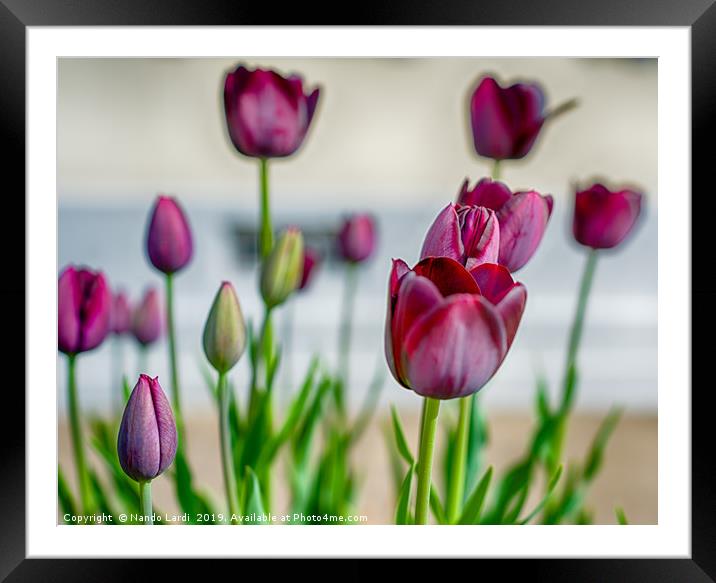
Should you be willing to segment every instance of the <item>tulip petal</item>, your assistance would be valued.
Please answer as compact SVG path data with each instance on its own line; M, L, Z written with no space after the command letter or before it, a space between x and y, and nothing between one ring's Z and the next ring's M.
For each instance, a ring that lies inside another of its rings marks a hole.
M386 311L386 317L384 329L384 350L387 362L394 377L400 382L401 376L398 372L394 355L392 325L392 321L395 310L395 306L401 282L404 276L411 271L407 264L401 259L393 259L391 271L389 276L388 293L388 303Z
M525 308L527 297L527 292L525 286L521 283L515 283L495 306L502 317L505 327L507 344L507 349L510 348L516 334Z
M186 217L178 202L172 197L160 195L157 199L153 210L147 233L147 252L152 263L156 268L164 273L174 273L185 267L191 259L193 254L193 244L191 231Z
M465 294L457 294L449 298L414 323L408 333L401 351L402 365L407 377L409 385L416 393L427 397L447 399L465 396L478 391L493 375L504 357L506 350L506 334L502 319L494 307L484 297Z
M508 269L503 266L496 264L483 264L470 270L470 273L477 283L483 296L495 305L500 301L515 284L515 283Z
M468 271L458 262L453 259L445 257L430 257L422 260L414 267L413 271L418 275L425 277L434 283L442 295L446 297L454 294L463 293L479 295L480 291L478 285Z
M81 325L79 312L82 295L77 276L77 270L69 265L61 274L58 280L58 347L60 351L70 354L77 352L80 345Z
M147 375L142 374L127 403L118 435L118 456L121 465L126 474L137 481L144 481L152 479L159 474L161 452L160 447L159 430L154 410L154 403L150 386L151 380Z
M510 113L502 103L502 90L494 79L486 76L480 83L471 98L470 109L474 146L479 155L495 159L503 159L511 157L513 150L513 125L509 117Z
M428 230L425 237L420 256L420 260L429 257L448 257L460 262L463 261L464 248L462 240L457 210L454 204L449 204L440 212Z
M632 230L641 211L642 194L627 189L613 193L601 184L596 184L588 189L577 193L575 200L575 210L573 228L575 238L581 244L598 249L613 248L623 241Z
M500 235L499 223L493 210L482 207L461 207L458 212L462 239L464 248L465 266L468 269L484 263L495 263L498 259Z
M516 271L525 265L535 252L544 234L550 215L551 203L535 191L517 192L497 213L500 224L500 242L499 263L505 266L512 272Z
M151 389L151 393L159 438L159 467L156 475L161 474L173 462L176 452L178 443L178 439L175 421L170 404L159 383L157 378L153 378L150 383Z
M458 198L458 204L473 206L482 206L497 211L509 200L512 198L512 192L507 185L499 181L494 181L490 178L486 177L477 182L475 186L471 191L469 188L469 181L467 178L463 183Z
M94 274L85 270L81 270L80 275L88 274L83 283L83 300L80 310L81 328L80 351L88 351L100 345L107 335L110 328L110 320L112 305L112 294L102 273Z

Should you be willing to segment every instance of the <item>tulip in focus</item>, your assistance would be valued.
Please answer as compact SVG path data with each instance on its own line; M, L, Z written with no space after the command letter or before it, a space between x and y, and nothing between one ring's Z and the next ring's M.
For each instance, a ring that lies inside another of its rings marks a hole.
M147 346L158 340L162 332L162 315L160 305L159 295L156 289L150 288L145 293L141 302L137 305L133 314L132 323L132 332L139 343L143 346Z
M443 257L429 257L419 262L412 270L401 260L394 260L389 283L389 303L386 321L385 342L386 357L393 376L403 386L431 399L451 399L476 393L495 374L504 359L516 333L526 302L526 288L520 283L515 283L506 267L493 264L482 264L469 271L454 259Z
M267 259L262 265L261 282L261 293L265 303L269 309L281 304L289 297L292 292L298 288L301 280L304 260L303 253L303 237L301 231L296 228L288 228L282 234Z
M421 259L429 257L448 257L456 260L469 269L484 263L496 263L498 258L500 235L499 225L494 211L485 207L450 204L441 211L427 232L420 255Z
M231 283L223 282L216 295L205 324L203 335L203 347L207 358L217 372L226 374L238 361L246 348L246 332L244 320L237 295Z
M584 190L577 192L575 198L573 233L576 240L581 244L594 249L602 249L613 248L622 242L632 230L641 211L642 194L633 190L625 189L618 191L611 191L601 184L597 183Z
M315 271L318 267L320 265L321 257L318 251L310 247L304 247L304 259L302 275L298 290L302 290L306 289L315 273Z
M495 211L499 225L499 252L497 262L505 267L513 273L523 267L535 253L545 232L553 207L553 199L551 195L543 195L533 190L513 193L504 183L483 177L471 190L467 178L463 183L458 198L458 205L486 207Z
M131 394L126 406L119 429L117 447L120 464L126 475L139 482L151 481L165 471L174 460L177 447L177 429L171 408L157 378L152 378L145 374L141 374L138 381Z
M259 69L251 70L241 65L226 76L224 87L224 103L228 133L236 149L244 155L263 159L290 156L301 146L309 128L315 112L319 96L319 89L315 88L309 93L304 92L303 80L300 76L294 75L284 77L275 71Z
M160 195L156 201L152 213L147 233L147 252L150 260L156 269L166 274L172 274L181 270L189 263L193 254L193 244L191 231L185 214L174 197Z
M112 295L103 273L85 268L77 268L68 265L62 272L58 281L58 349L65 354L76 354L94 349L101 344L109 332L112 307Z
M338 249L341 256L344 260L350 263L360 263L370 258L374 251L376 243L376 230L374 218L368 214L355 214L345 219L338 234Z
M120 292L114 295L113 299L111 315L111 331L116 335L122 335L130 331L132 326L132 316L128 298L124 292Z
M552 118L576 106L576 100L569 101L550 112L545 112L545 99L543 91L537 83L519 83L503 88L493 77L487 76L481 80L471 96L469 106L473 140L476 152L481 156L497 160L525 158L533 146L545 122Z

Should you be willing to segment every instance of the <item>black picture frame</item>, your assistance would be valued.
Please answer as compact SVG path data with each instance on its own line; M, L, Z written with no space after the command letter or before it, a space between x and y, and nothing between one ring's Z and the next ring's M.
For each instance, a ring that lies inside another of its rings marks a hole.
M24 223L25 159L25 43L27 26L142 25L262 25L270 15L272 24L315 24L319 17L326 23L364 25L525 25L583 26L682 26L691 28L692 86L692 191L712 199L716 165L716 8L713 0L602 0L592 3L563 0L546 1L478 0L459 2L436 2L428 0L375 1L330 5L297 3L266 11L265 3L171 0L0 0L0 56L3 84L0 94L5 185L2 238L4 277L0 278L0 304L6 329L3 355L2 424L3 463L0 484L0 575L10 581L120 581L148 580L154 571L164 579L178 566L186 577L186 567L165 561L129 560L25 560L25 401L17 377L18 363L25 362L24 320L16 306L25 305L25 256L20 254L18 241L24 240ZM700 341L693 327L692 371L684 371L684 379L692 378L692 551L690 559L590 559L499 561L500 578L526 574L533 580L566 581L716 581L716 464L713 452L712 409L708 404L713 385L699 372L709 371L713 342L707 335ZM697 214L692 208L692 310L699 328L712 331L716 318L711 307L716 296L716 284L697 273L710 271L708 249L712 249L710 212L702 207ZM340 567L342 579L363 580L369 565L356 559ZM420 563L404 567L404 576L415 567L424 578L434 569L437 576L445 577L444 566ZM272 578L297 573L295 565L284 561L270 567ZM332 568L310 569L310 575L334 577L337 571ZM265 572L265 568L247 560L240 568L241 577L254 565ZM666 196L688 197L688 193L661 193ZM208 573L205 561L197 561L199 568Z

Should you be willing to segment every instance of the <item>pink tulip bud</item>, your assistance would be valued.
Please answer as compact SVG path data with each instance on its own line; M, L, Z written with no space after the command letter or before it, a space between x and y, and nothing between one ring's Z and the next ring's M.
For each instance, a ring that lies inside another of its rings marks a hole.
M116 335L121 335L131 331L132 319L131 310L127 296L124 292L120 292L114 295L113 299L111 315L111 330Z
M156 289L150 288L145 293L140 303L136 306L132 320L132 332L139 343L145 347L155 342L161 336L162 330L162 315L160 305L159 295Z
M61 352L68 354L75 354L91 350L101 344L110 330L110 321L112 305L112 295L103 274L86 268L78 269L73 266L67 266L58 279L58 347Z
M126 405L119 429L117 445L118 456L121 467L128 476L139 482L151 480L163 473L173 461L176 453L178 439L175 421L170 405L157 379L142 373L132 392Z
M338 234L338 249L341 256L345 261L352 263L360 263L370 258L374 251L376 243L376 235L375 220L371 215L365 214L355 214L346 218Z
M429 257L419 262L412 270L401 260L394 261L389 282L389 299L385 333L386 358L394 378L402 385L425 397L444 399L461 397L477 392L495 374L505 357L517 330L526 303L526 290L522 284L514 282L506 268L492 264L482 264L469 271L456 261L446 257ZM480 282L486 289L481 291Z
M319 88L314 89L310 94L304 93L302 78L295 75L284 77L272 70L251 70L239 65L235 70L226 76L224 88L224 102L227 126L230 138L238 151L247 156L261 158L285 157L294 153L301 145L310 126L318 102Z
M192 258L193 250L192 234L186 217L175 198L160 195L156 201L152 213L147 233L147 250L149 258L154 267L163 273L170 274L178 271L184 268Z
M613 248L622 242L632 230L640 213L643 195L638 192L626 189L612 192L601 184L597 183L587 189L576 193L573 229L575 239L581 244L596 249Z

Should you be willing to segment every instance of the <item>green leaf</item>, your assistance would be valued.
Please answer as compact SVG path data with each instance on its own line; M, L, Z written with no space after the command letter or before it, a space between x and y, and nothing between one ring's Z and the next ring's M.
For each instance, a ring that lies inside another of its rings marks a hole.
M526 524L534 518L544 507L550 498L559 480L563 470L563 466L560 465L551 479L548 485L547 490L544 496L531 513L521 521L518 523L523 525Z
M482 522L489 524L502 524L506 522L508 517L515 516L509 522L513 521L524 503L531 478L533 463L532 459L528 458L514 464L501 480L497 492L496 502L494 508L487 514ZM516 499L515 503L512 502Z
M628 525L629 523L623 509L624 508L618 507L615 508L615 513L617 520L618 524L623 525Z
M401 456L410 466L414 465L414 459L406 440L396 407L393 405L391 409L392 422L396 447Z
M105 494L104 489L95 471L90 469L89 472L90 482L92 487L94 498L97 504L97 510L101 513L112 516L115 514L110 505L107 497Z
M266 524L257 518L264 514L264 508L259 480L253 470L249 466L246 469L246 476L244 482L245 487L242 506L244 516L248 519L242 524Z
M402 483L403 461L394 444L394 440L393 436L392 423L387 422L382 424L381 423L382 431L389 457L392 480L394 488L394 494L396 499L398 497Z
M76 516L76 505L62 470L58 465L58 495L60 504L63 514L69 514L72 516Z
M461 516L458 523L464 525L473 525L479 523L480 516L493 474L493 469L490 465L476 486L474 490L470 495L467 500Z
M130 512L136 512L139 504L139 498L136 483L124 473L120 465L116 450L116 446L110 434L109 426L101 422L92 423L92 435L91 443L104 462L110 474L114 485L114 489L121 501L124 509Z
M613 409L607 416L601 424L593 441L589 452L586 459L583 475L583 479L588 482L594 478L600 469L607 443L617 424L622 413L621 410Z
M537 393L536 406L538 414L538 418L543 421L549 418L552 414L549 402L548 387L547 381L543 374L539 374L537 381Z
M413 474L415 470L415 466L411 465L406 474L401 486L396 509L395 522L398 525L403 525L408 524L408 515L410 503L412 480Z
M573 400L578 379L578 372L575 364L571 363L568 367L563 396L563 400L561 408L561 412L567 412L571 410Z
M307 460L313 436L323 408L323 401L325 396L331 391L333 384L332 378L324 376L320 382L311 404L296 435L293 449L295 462L300 466Z
M480 395L476 392L472 397L472 404L470 414L467 455L466 460L466 472L465 499L468 492L472 491L479 477L480 469L483 463L483 452L489 440L489 435L487 419L482 408L479 404Z
M387 377L387 373L382 352L377 360L372 380L368 390L360 412L350 432L352 443L357 442L367 427L374 414Z
M218 403L218 399L219 397L217 389L218 387L218 383L214 376L211 369L206 364L203 360L200 360L198 364L201 375L205 385L209 391L211 396L214 401Z
M439 496L435 487L431 485L429 500L430 506L433 513L438 524L447 524L447 520L445 514L443 506L440 500Z

